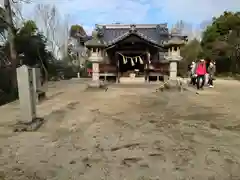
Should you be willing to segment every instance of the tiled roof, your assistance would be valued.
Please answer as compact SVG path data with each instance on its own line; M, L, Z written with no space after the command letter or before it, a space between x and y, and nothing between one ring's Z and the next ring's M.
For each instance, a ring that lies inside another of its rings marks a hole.
M100 29L99 27L98 31L101 32L102 36L101 38L108 44L106 45L111 45L116 42L123 39L131 34L134 34L152 43L159 45L161 45L164 40L168 40L168 36L169 34L166 24L154 25L136 25L136 31L132 32L130 32L130 26L126 25L116 24L114 25L108 25L103 25Z
M161 45L162 43L163 42L159 42L140 32L136 31L137 32L127 32L119 36L111 41L108 42L108 46L109 46L116 43L117 42L124 39L125 38L131 35L135 35L138 36L143 39L150 42L151 43L155 44L156 45Z

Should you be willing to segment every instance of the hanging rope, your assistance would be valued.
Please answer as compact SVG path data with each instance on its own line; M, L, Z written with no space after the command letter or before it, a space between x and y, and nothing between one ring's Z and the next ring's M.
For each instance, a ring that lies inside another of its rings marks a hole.
M142 59L141 56L136 56L138 57L133 57L135 58L135 62L138 62L139 60L140 64L144 64Z
M119 53L118 54L122 56L123 60L123 63L126 64L127 62L127 56L126 58L123 54Z
M123 60L123 63L126 64L128 59L131 61L131 65L134 66L135 64L136 63L137 63L139 60L140 64L144 64L143 60L142 60L141 56L142 55L133 57L125 56L123 54L119 53L118 54L122 56ZM135 63L133 62L135 61Z
M131 61L131 65L134 66L135 65L134 61L132 57L129 57Z

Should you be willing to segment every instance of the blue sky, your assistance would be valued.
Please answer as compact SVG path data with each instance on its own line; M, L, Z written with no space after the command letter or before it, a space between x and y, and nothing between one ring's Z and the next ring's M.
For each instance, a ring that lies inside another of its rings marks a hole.
M34 4L41 3L51 3L56 5L62 14L68 14L69 18L70 24L80 24L84 25L87 31L94 27L95 23L112 23L116 22L125 23L163 23L174 24L177 20L182 20L188 23L189 26L197 26L204 21L209 21L214 16L220 15L224 10L230 10L235 11L240 10L240 0L31 0L34 2L32 4L28 5L24 8L24 14L30 17L34 14L33 9Z
M163 23L167 22L170 26L180 20L187 22L189 27L196 27L203 22L211 20L213 16L218 16L225 10L240 11L240 0L32 0L31 4L23 4L23 13L25 18L31 18L35 17L34 6L40 3L55 4L62 15L69 15L69 24L80 24L84 26L87 31L90 31L96 23L112 23L116 22L125 23Z

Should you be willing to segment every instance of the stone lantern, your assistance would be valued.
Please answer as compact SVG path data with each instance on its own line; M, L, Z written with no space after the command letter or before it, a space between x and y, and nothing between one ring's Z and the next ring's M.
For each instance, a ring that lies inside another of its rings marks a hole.
M182 58L180 54L180 47L184 45L185 45L186 42L185 37L180 34L176 28L172 29L169 40L164 42L164 46L168 49L168 52L166 56L164 56L165 59L168 63L169 61L169 79L172 80L176 80L177 78L177 66L178 62L182 60Z
M98 32L94 30L92 33L92 39L87 41L85 44L85 45L89 50L90 51L88 59L92 64L92 81L89 85L89 86L94 87L100 87L101 85L99 78L99 64L103 62L104 59L103 54L104 48L106 47L106 43L100 39L99 40L98 33Z

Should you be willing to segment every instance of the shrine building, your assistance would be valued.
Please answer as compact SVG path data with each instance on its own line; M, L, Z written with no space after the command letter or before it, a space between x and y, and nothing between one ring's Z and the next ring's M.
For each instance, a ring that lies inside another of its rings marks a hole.
M128 78L137 78L144 81L149 81L153 79L158 80L162 79L164 75L168 76L171 80L177 77L177 64L182 58L180 55L180 47L184 45L187 41L187 36L181 35L177 29L168 30L167 24L98 24L93 32L92 40L87 41L84 45L91 48L89 55L91 58L91 52L97 54L97 56L101 57L97 67L100 78L104 78L106 80L111 77L116 79L116 82L121 82Z

